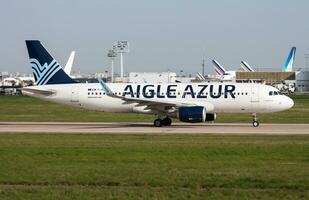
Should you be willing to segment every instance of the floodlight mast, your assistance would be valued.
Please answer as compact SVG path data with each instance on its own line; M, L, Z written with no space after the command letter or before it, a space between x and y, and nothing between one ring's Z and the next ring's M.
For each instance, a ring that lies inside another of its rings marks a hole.
M127 41L118 41L114 43L113 48L113 49L115 52L120 54L120 69L121 67L120 72L121 78L123 81L123 75L124 71L123 64L123 53L129 53L129 42Z
M114 60L116 56L117 58L117 53L113 50L109 50L107 54L107 58L108 56L111 60L111 82L114 82Z

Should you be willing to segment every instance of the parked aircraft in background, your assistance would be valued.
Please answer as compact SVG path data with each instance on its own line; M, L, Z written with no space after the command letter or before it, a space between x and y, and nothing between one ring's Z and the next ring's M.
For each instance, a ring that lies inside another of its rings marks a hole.
M69 75L70 76L72 76L71 73L72 68L75 55L75 51L72 51L68 60L64 68L65 73Z
M295 58L296 51L296 47L292 47L289 53L287 58L282 67L282 72L291 72L293 71L293 67ZM247 62L243 61L241 61L241 66L243 70L249 72L253 72L255 71Z
M285 72L292 72L293 70L294 61L296 52L296 47L292 47L286 61L285 62L282 67L282 71Z
M78 83L67 75L60 66L58 62L46 51L39 41L35 41L29 40L26 43L33 72L37 85L29 87L22 88L22 92L27 95L70 106L105 112L142 113L153 114L157 116L153 123L155 127L168 126L172 123L171 117L177 118L183 122L193 123L211 121L215 120L217 114L224 113L250 113L253 117L253 127L259 126L256 115L258 113L265 113L276 112L288 109L292 107L294 103L292 99L280 93L276 88L266 85L251 83L238 83L230 82L222 83L218 82L202 83L182 83L160 84L143 83L139 84L125 83L104 83L100 78L98 83Z
M212 60L212 62L214 65L216 74L219 79L223 81L230 81L235 80L236 76L236 71L227 71L223 66L219 64L219 62L215 60Z
M246 72L254 72L255 71L247 62L243 61L241 61L241 68Z

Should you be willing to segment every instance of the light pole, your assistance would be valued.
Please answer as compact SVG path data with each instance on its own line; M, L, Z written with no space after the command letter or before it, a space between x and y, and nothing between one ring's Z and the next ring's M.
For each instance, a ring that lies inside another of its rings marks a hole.
M308 64L309 54L305 54L306 64L306 71L308 71L309 70L308 68L309 62Z
M108 56L111 60L111 82L114 82L114 60L117 55L117 53L113 50L109 50L107 54L107 58Z
M203 55L202 62L202 74L204 78L205 76L205 60Z
M113 48L113 49L115 52L120 54L120 68L121 66L120 72L121 78L123 81L123 75L124 71L123 66L123 53L129 53L130 49L129 51L129 42L127 41L118 41L114 43Z

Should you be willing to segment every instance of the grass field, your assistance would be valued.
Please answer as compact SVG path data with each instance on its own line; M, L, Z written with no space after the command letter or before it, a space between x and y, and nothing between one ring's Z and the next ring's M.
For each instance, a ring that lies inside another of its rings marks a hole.
M151 115L114 113L105 113L86 110L79 109L52 103L29 97L21 96L0 96L0 121L54 121L77 122L147 122L152 123L154 116ZM309 123L309 95L296 95L292 96L295 102L295 106L290 110L282 112L269 114L262 114L258 115L260 122L269 123ZM242 122L251 123L251 116L247 114L223 114L218 116L217 122Z
M309 136L253 136L177 135L94 135L36 134L0 134L0 199L143 199L285 199L309 199Z

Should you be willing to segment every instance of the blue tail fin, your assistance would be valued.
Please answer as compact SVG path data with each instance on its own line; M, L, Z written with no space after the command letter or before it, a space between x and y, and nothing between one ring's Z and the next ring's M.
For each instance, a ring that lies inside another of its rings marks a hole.
M294 69L292 69L293 67L296 50L296 47L292 47L290 52L287 58L287 59L282 67L282 71L285 72L290 72Z
M33 74L37 85L56 84L63 84L76 83L76 81L75 81L68 76L63 70L59 64L47 51L40 42L41 41L33 40L28 40L27 39L26 44L27 47Z

